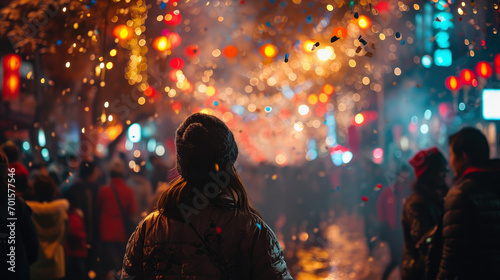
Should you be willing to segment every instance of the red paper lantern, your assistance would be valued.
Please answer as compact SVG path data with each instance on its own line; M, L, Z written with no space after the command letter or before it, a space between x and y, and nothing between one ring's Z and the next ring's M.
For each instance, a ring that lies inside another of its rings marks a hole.
M263 45L262 45L259 50L260 54L265 57L268 58L273 58L278 54L278 50L276 46L272 44L268 43Z
M176 69L182 69L184 67L184 63L185 64L183 59L181 58L173 58L170 62L170 64L171 68Z
M164 20L165 24L174 26L179 24L182 22L182 18L181 14L177 11L173 11L175 12L170 12L165 15Z
M473 84L473 80L476 79L476 76L472 70L467 69L463 69L460 73L460 80L464 86L470 86Z
M337 36L339 38L344 39L348 34L348 32L346 28L342 27L335 27L332 32L332 36Z
M490 64L484 61L481 61L477 63L475 69L477 76L481 77L482 78L487 79L491 77L493 73L493 70Z
M495 56L494 61L495 73L500 74L500 53Z
M199 49L198 45L190 45L185 48L185 52L188 57L196 57L199 53Z
M19 55L15 54L8 54L3 59L3 101L13 100L17 99L19 95L20 87L20 76L19 71L21 64L21 60Z
M171 49L171 44L167 37L165 36L158 36L153 42L153 46L157 51L164 52Z
M454 76L450 76L446 79L445 84L446 88L452 91L456 91L461 89L462 85L461 80Z
M130 40L133 36L133 29L126 25L117 25L113 30L113 36L121 40Z
M237 55L238 51L236 47L232 45L228 45L230 46L226 46L223 50L223 53L226 57L231 58L235 57Z
M180 45L182 41L182 39L180 35L177 33L173 32L166 35L170 42L171 46L171 48L174 48Z

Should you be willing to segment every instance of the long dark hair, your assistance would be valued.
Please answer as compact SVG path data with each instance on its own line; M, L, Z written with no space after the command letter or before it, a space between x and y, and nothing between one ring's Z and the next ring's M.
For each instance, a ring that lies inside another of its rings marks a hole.
M229 183L223 188L221 190L217 197L210 199L213 204L218 204L222 197L227 197L232 201L231 206L237 210L245 213L254 214L262 219L261 215L254 207L250 201L242 180L234 165L227 172L229 176ZM161 214L166 215L170 213L176 214L180 203L190 203L190 199L193 197L192 188L201 188L200 184L193 185L180 175L171 182L171 187L162 193L157 204L157 208Z

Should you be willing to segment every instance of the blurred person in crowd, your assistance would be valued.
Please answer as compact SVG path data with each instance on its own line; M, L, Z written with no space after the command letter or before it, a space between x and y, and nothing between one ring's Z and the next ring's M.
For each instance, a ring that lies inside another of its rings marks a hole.
M361 205L360 210L364 220L366 241L369 251L369 255L372 256L377 242L377 236L379 233L379 223L377 217L377 206L378 196L380 193L380 188L386 181L382 173L382 167L370 160L366 159L361 159L361 164L360 168L365 171L360 173L358 176L360 192L361 197L366 197L368 201L364 201ZM386 182L390 185L394 182Z
M161 157L154 154L152 154L149 159L152 166L152 170L150 174L150 180L152 188L153 193L155 193L160 183L165 182L169 183L168 178L168 170L167 166L163 162Z
M32 214L32 210L21 197L17 196L15 192L9 191L9 181L15 187L16 183L9 174L14 174L8 170L8 159L2 149L0 149L0 192L2 197L0 199L0 208L3 209L0 213L0 218L2 222L0 229L0 250L1 254L0 259L2 275L5 279L26 280L30 279L29 266L37 260L39 247L38 238L35 226L31 218ZM15 223L15 250L13 263L10 255L14 255L10 250L13 245L12 241L8 242L11 234L11 227L8 227L9 223L8 218L16 218ZM14 216L9 216L8 206L15 208ZM12 206L8 201L12 201L16 204Z
M32 189L29 186L29 172L27 168L20 162L20 151L18 147L15 143L11 141L7 141L0 147L4 152L7 157L9 164L9 170L13 169L14 179L15 181L16 193L19 197L27 199L31 199L33 195Z
M500 251L500 170L497 163L489 160L490 155L489 144L485 136L476 128L466 127L449 137L450 163L454 173L456 180L445 198L443 225L443 246L441 262L437 279L441 280L448 279L497 279L499 274Z
M136 224L146 216L150 213L149 208L151 199L153 195L151 185L149 181L146 176L146 168L143 160L137 159L135 162L135 166L132 172L131 172L127 181L127 185L134 191L135 199L136 197L137 209L136 214L133 220Z
M132 221L137 209L134 191L127 185L124 179L126 170L123 160L119 159L111 162L109 185L101 187L98 192L97 201L97 205L99 213L100 231L100 238L103 254L102 259L104 268L109 276L121 270L121 263L125 251L126 243L130 235L133 228L130 229Z
M68 194L67 199L69 201L70 205L68 213L68 230L67 241L65 245L66 249L68 263L67 264L67 280L82 280L86 279L87 272L85 262L86 257L88 256L87 247L87 232L85 226L83 207L84 203L83 197L79 197L75 191Z
M37 261L30 266L30 271L31 279L63 279L65 276L65 259L64 244L67 232L67 212L69 208L69 202L65 199L58 199L60 195L60 191L53 181L49 176L39 175L35 180L33 185L36 201L26 201L33 211L32 218L37 230L40 248Z
M402 278L405 280L419 280L436 279L439 267L439 261L441 257L442 242L441 225L443 214L443 209L444 197L448 190L446 183L447 163L446 159L436 147L418 152L409 162L413 168L416 178L412 186L412 192L405 202L402 221L404 237L404 245L402 269Z
M82 210L84 215L85 227L87 230L87 243L91 245L94 241L93 233L92 229L96 226L96 221L94 221L94 215L95 195L94 193L97 188L95 185L100 175L100 172L95 162L87 161L81 161L78 177L70 187L63 191L63 196L68 197L74 195L82 199Z
M98 224L95 206L96 205L97 189L97 182L102 173L100 171L94 161L81 161L78 174L73 181L73 184L63 190L63 197L68 198L75 196L81 199L81 209L83 212L84 225L86 230L87 256L85 263L85 267L90 270L100 272L99 252L98 239Z
M76 182L79 177L79 169L81 164L81 160L75 155L74 154L70 154L65 157L65 158L63 162L65 162L65 169L62 174L61 176L62 182L60 187L63 191L63 193Z
M128 243L123 265L122 279L188 278L193 279L292 279L288 272L280 245L273 232L262 219L257 211L250 205L244 185L234 166L238 153L238 149L232 133L224 123L214 116L198 113L190 116L181 124L176 133L177 168L180 176L158 201L158 209L143 220L137 228Z
M388 279L392 271L402 263L403 251L403 232L401 223L401 219L403 208L404 199L408 196L410 188L408 182L411 174L410 169L407 165L401 165L398 169L395 175L395 181L388 187L382 190L378 199L376 208L380 225L380 240L387 242L391 256L390 261L383 273L382 280Z

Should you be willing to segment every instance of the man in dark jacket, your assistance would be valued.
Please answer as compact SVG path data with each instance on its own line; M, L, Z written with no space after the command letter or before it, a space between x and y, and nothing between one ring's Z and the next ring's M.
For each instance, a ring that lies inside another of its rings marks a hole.
M444 243L438 280L451 279L498 279L500 260L500 170L495 167L489 159L489 146L486 138L480 131L474 128L465 128L449 137L450 155L450 162L457 180L454 186L445 198L445 213L443 221L443 231Z

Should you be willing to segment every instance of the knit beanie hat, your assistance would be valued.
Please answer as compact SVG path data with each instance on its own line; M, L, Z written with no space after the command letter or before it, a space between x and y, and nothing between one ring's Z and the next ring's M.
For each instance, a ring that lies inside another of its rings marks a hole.
M447 164L446 158L444 156L436 147L432 147L432 148L418 152L409 162L413 168L415 172L416 177L419 177L427 171L430 170L435 170L441 166Z
M187 117L177 130L175 142L176 146L177 160L177 169L180 175L187 180L193 182L206 182L209 178L210 171L227 171L232 167L236 160L238 155L238 148L234 138L233 134L229 129L221 120L214 116L200 113L195 113Z

